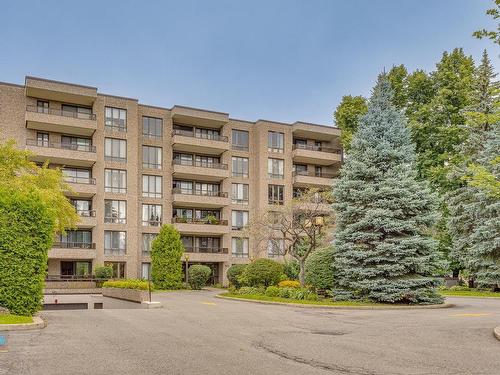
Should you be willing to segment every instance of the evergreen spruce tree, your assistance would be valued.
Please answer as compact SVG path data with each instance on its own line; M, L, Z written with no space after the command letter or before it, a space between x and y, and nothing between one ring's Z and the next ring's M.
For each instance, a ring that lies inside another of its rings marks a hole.
M380 75L369 102L368 112L360 121L360 126L353 140L349 155L342 169L340 178L334 187L335 205L337 222L335 245L335 281L334 296L335 300L366 299L380 302L428 304L443 302L435 289L439 282L432 275L436 268L436 241L432 239L429 232L436 219L435 197L426 183L417 179L415 146L411 143L411 137L403 116L392 104L393 95L386 73Z

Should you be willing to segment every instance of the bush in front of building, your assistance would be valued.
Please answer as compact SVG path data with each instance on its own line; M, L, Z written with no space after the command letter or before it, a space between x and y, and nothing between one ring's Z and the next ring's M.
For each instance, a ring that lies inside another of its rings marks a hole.
M103 288L116 288L127 289L148 290L149 288L148 281L141 279L123 279L119 280L108 280L103 283ZM154 285L155 284L151 283L151 289L154 290Z
M227 271L227 277L231 285L238 289L242 286L241 285L238 280L238 279L241 275L246 267L246 264L232 264Z
M311 254L306 261L305 272L305 278L306 284L317 290L332 290L334 281L334 271L333 267L334 257L334 250L332 246L327 248L319 249Z
M151 249L151 272L152 280L158 289L180 289L182 286L182 261L181 259L184 249L179 232L171 225L163 225L158 235L152 242Z
M16 189L0 188L0 305L16 315L32 316L41 306L43 297L43 289L47 266L48 252L52 244L54 236L55 222L48 206L41 195L34 191L27 193Z
M283 274L283 265L270 259L264 258L260 258L247 265L238 279L239 283L244 286L257 287L261 286L265 287L278 284Z
M299 281L295 280L283 280L278 283L278 286L281 288L300 288L301 286Z
M96 266L94 270L94 274L97 279L104 280L111 279L113 275L113 268L110 266L100 265L102 266Z
M299 275L300 269L298 261L294 259L288 260L290 259L286 259L283 265L284 269L284 274L286 275L288 279L293 280L297 280L299 279Z
M207 283L212 273L211 268L205 265L191 265L188 270L188 279L190 287L195 290L199 290L203 288Z

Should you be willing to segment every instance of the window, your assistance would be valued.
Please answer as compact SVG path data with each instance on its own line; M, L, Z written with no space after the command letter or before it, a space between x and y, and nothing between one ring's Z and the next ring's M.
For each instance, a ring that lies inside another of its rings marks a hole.
M80 276L87 276L91 274L91 262L81 261L60 261L60 274L63 276L71 276L75 275Z
M192 166L193 164L193 155L189 154L183 154L175 153L173 159L175 164L182 165Z
M141 268L141 275L142 279L148 280L150 279L151 263L145 262L143 262Z
M323 175L322 167L320 166L315 166L315 176L318 177L322 177Z
M214 140L219 140L220 138L220 131L216 129L200 128L196 128L195 131L195 137L198 138Z
M269 131L268 134L268 151L271 152L276 152L283 153L284 149L284 133Z
M162 168L162 147L146 146L142 146L143 152L143 168L160 169Z
M249 147L249 133L246 131L233 129L232 132L232 148L236 150L248 151Z
M126 201L114 200L105 200L105 210L104 223L113 223L126 224Z
M232 194L231 192L232 203L239 204L248 204L249 198L249 184L233 183L232 186Z
M293 167L293 169L296 175L307 175L307 165L298 164L294 164Z
M149 117L143 116L143 136L150 138L162 138L163 132L163 123L162 119L158 118Z
M58 238L59 246L66 248L81 248L90 249L94 247L92 243L92 230L67 230L65 234L60 234Z
M221 214L219 210L202 209L180 208L174 208L173 212L173 216L177 222L192 222L192 221L205 222L209 217L213 217L218 221L212 224L219 224Z
M274 204L283 205L284 201L284 186L282 185L268 185L268 203L270 204Z
M146 204L142 204L142 226L161 226L162 220L162 205Z
M150 233L143 233L142 236L142 250L143 254L149 255L151 251L151 246L152 242L157 235L158 234Z
M127 174L125 170L109 169L105 169L105 192L120 193L126 193L127 187Z
M92 142L90 138L86 138L70 136L63 136L65 135L61 136L61 147L67 149L75 150L80 151L87 151L85 152L93 151L92 144Z
M240 230L244 228L248 223L248 211L241 211L233 210L232 213L232 229L235 230Z
M273 257L277 257L281 255L284 255L285 247L285 243L283 239L269 239L267 245L268 257L273 258Z
M173 130L174 130L173 134L176 135L182 135L192 137L194 136L194 128L190 126L183 125L177 124L173 124Z
M248 252L249 247L248 246L249 242L248 238L232 238L232 257L248 258L249 253Z
M196 182L195 185L195 194L199 195L210 196L218 196L219 194L219 190L220 186L219 184L209 183Z
M91 201L89 200L72 199L71 202L75 208L76 211L79 216L85 217L94 216L94 212L92 210L91 206Z
M112 267L113 271L113 273L112 277L115 278L125 278L125 273L126 263L124 262L104 262L104 265L107 266Z
M320 141L316 141L314 142L315 148L315 150L321 151L322 149L322 142Z
M125 162L127 159L127 144L126 140L120 139L109 138L105 138L105 159L112 161Z
M49 147L49 135L50 134L46 133L37 132L37 143L36 145L40 147Z
M144 175L142 176L143 184L143 188L142 195L143 197L158 198L162 197L162 176Z
M248 158L240 157L232 157L232 176L237 177L249 178L248 177L249 165Z
M175 180L174 179L173 184L174 193L189 194L193 194L193 182L191 181L185 181Z
M220 158L216 157L206 156L196 155L195 158L195 166L208 167L214 167L220 164Z
M268 158L268 176L269 178L278 179L283 179L284 177L284 161L280 159L278 159Z
M49 112L49 102L47 101L37 100L37 112L39 113L43 113L48 114Z
M104 231L104 251L105 255L126 255L126 231Z
M87 169L71 168L62 167L62 172L65 177L65 181L67 182L74 183L89 184L93 184L96 182L95 181L91 179L91 171Z
M63 104L61 108L63 117L64 116L77 118L90 119L92 118L92 109L87 107L82 107L71 105L67 105Z
M116 130L126 132L127 124L127 113L125 109L122 109L110 107L105 107L105 126L110 130Z
M217 253L221 251L220 243L221 239L218 237L199 237L185 236L181 236L181 240L186 251L187 252L210 253Z
M301 139L293 139L293 141L294 145L298 148L306 148L307 146L307 140Z

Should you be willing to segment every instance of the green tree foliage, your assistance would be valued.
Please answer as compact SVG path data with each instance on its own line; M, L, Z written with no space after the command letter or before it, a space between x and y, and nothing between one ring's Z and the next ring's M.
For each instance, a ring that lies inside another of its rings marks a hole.
M239 283L245 286L254 287L276 285L278 284L283 273L283 265L270 259L263 258L259 258L247 265L239 278Z
M491 40L496 44L500 44L500 23L497 23L497 29L494 31L484 29L478 30L473 33L473 36L479 39L487 38ZM494 0L494 7L487 10L486 14L490 16L495 20L498 20L500 17L500 0Z
M355 96L347 95L342 98L341 102L336 109L334 113L334 119L336 126L342 130L341 137L342 145L345 151L349 150L353 134L357 131L359 120L359 118L366 113L367 109L366 99L361 96Z
M408 72L405 66L401 64L392 68L387 75L387 77L390 83L394 93L393 99L392 101L395 107L399 109L403 109L406 107L408 99L407 95L407 91L408 91L406 86L407 82L407 78Z
M0 306L6 307L12 314L31 316L41 307L43 296L42 292L46 273L48 249L52 246L55 221L53 213L39 192L35 190L30 192L22 191L7 187L0 187Z
M334 251L333 247L329 247L320 249L310 255L306 262L306 270L305 274L306 284L311 286L318 290L330 290L333 288L334 278L334 271L333 267L334 259Z
M204 265L191 265L188 270L188 278L190 287L195 290L199 290L206 286L207 282L212 274L212 270L208 266Z
M284 274L286 275L289 280L299 280L300 266L297 260L295 259L286 259L283 265L284 270Z
M102 265L100 266L96 266L94 269L94 273L96 278L104 280L111 279L113 275L113 268L110 266L106 266Z
M242 286L239 281L239 279L241 275L246 267L246 264L232 264L227 271L227 277L231 285L238 289Z
M436 269L436 241L430 237L429 232L436 219L435 199L426 182L419 181L417 177L415 149L403 115L392 105L393 95L387 75L381 74L369 102L368 112L360 121L360 126L353 140L350 154L343 167L340 179L334 186L335 206L337 217L334 264L335 274L334 298L338 300L355 299L368 299L381 302L429 304L443 302L435 289L440 282L431 276Z
M179 289L182 285L182 263L181 259L184 249L179 232L171 225L163 225L158 236L152 241L151 252L151 260L152 268L151 273L153 281L157 289Z

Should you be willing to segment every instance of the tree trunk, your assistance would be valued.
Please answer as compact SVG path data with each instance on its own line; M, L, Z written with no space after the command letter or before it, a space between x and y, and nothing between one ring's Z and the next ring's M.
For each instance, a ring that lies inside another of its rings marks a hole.
M305 287L305 261L302 259L298 259L299 269L299 281L302 287Z

